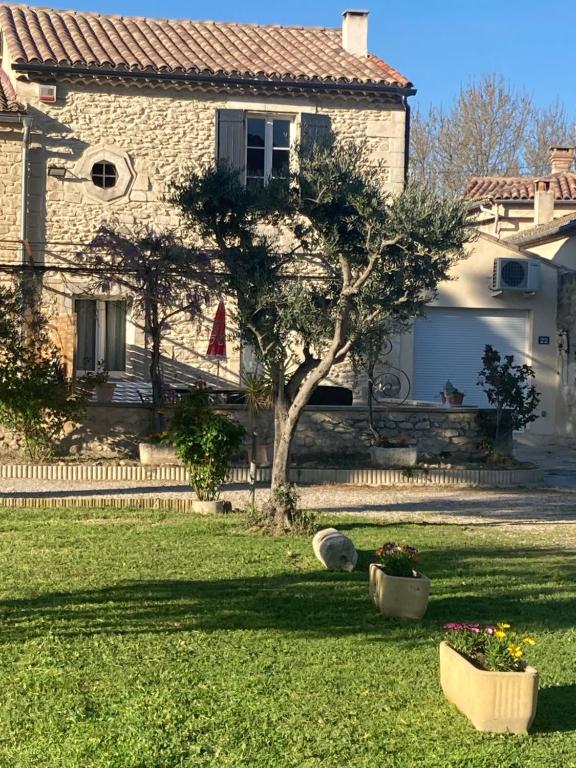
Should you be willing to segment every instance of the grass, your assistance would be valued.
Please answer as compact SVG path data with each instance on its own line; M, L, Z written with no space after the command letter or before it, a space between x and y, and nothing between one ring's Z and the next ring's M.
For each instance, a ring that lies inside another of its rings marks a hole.
M14 768L369 768L531 768L576 768L576 571L572 526L551 526L536 533L525 527L382 524L370 519L324 519L348 533L361 551L359 570L351 574L325 572L313 557L309 539L298 537L272 539L243 531L237 518L203 518L150 511L46 510L0 510L1 561L0 700L0 766ZM479 735L443 698L438 683L437 647L445 621L508 621L538 637L530 659L542 675L537 719L530 736ZM421 567L433 580L433 594L427 617L420 623L387 620L375 612L367 597L367 567L371 550L388 538L413 543L422 550Z

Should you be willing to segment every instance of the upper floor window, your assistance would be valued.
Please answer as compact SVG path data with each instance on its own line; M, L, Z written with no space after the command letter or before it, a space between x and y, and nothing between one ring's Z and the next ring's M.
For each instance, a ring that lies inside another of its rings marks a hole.
M270 178L287 178L289 170L291 134L292 120L284 118L248 116L246 123L246 182L249 187L260 187L268 183Z

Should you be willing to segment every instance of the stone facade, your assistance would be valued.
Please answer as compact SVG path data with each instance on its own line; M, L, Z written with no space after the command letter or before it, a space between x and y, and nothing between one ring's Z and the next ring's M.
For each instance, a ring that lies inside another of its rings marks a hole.
M0 263L13 263L19 260L20 219L21 199L21 166L22 144L22 127L12 124L2 125L0 120L0 202L1 206L0 225Z
M148 223L157 228L179 229L180 221L176 211L167 201L171 183L182 178L188 169L197 170L214 161L216 155L217 109L235 109L289 117L293 122L293 139L298 142L302 112L330 115L333 132L340 139L364 144L368 162L380 171L386 191L397 193L403 188L405 167L405 113L403 105L385 97L375 100L335 96L233 96L175 89L158 89L96 83L58 83L55 104L41 103L37 83L15 82L18 100L28 105L28 112L33 118L30 166L29 238L34 244L34 260L50 265L73 263L81 244L89 242L102 222L131 227ZM168 381L187 385L199 376L214 384L238 383L242 364L238 344L230 342L228 360L222 365L213 364L204 357L215 307L209 307L197 323L184 321L173 324L164 346L164 365ZM59 334L68 340L61 346L67 360L71 358L71 333L61 332L66 322L73 330L75 323L73 297L85 294L84 282L74 276L48 271L44 277L45 301L49 314L57 319ZM147 360L145 336L140 318L130 316L127 326L127 377L146 378ZM118 196L106 200L90 179L89 166L100 157L108 159L122 172ZM56 178L46 173L51 166L66 168L66 178Z

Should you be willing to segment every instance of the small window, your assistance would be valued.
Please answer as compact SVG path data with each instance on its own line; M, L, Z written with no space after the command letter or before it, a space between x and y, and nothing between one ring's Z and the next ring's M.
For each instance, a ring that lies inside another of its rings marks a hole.
M276 118L249 116L247 120L246 149L246 181L248 187L257 188L264 186L272 178L288 178L289 168L291 128L291 120Z
M91 178L94 185L103 189L108 189L113 187L117 184L118 175L116 167L112 163L104 162L97 162L92 166L91 173Z

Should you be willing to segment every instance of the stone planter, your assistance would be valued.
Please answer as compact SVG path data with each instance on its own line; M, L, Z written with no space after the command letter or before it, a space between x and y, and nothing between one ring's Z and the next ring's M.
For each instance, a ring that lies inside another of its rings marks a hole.
M401 577L391 576L385 573L379 564L373 563L370 565L369 580L369 593L379 611L385 616L402 618L421 619L427 610L430 587L430 579L421 573L416 577Z
M107 382L106 382L95 385L95 394L97 402L112 402L116 386L115 383Z
M533 668L528 666L524 672L485 671L477 668L444 641L440 645L440 677L442 689L446 699L457 707L472 723L477 730L498 733L525 733L533 722L536 711L538 688L538 672Z
M271 444L257 444L255 452L255 462L257 466L270 466L272 463L274 450L274 446ZM251 450L250 446L247 450L247 459L249 465L252 457L251 454Z
M140 463L145 466L183 465L176 455L175 448L169 445L164 445L152 443L139 443L139 453Z
M222 500L205 501L195 500L192 503L192 509L194 513L207 515L216 514L221 514L225 511L226 502Z
M372 446L370 450L371 461L373 466L382 468L391 467L410 467L415 466L417 459L417 450L415 446L392 447Z

